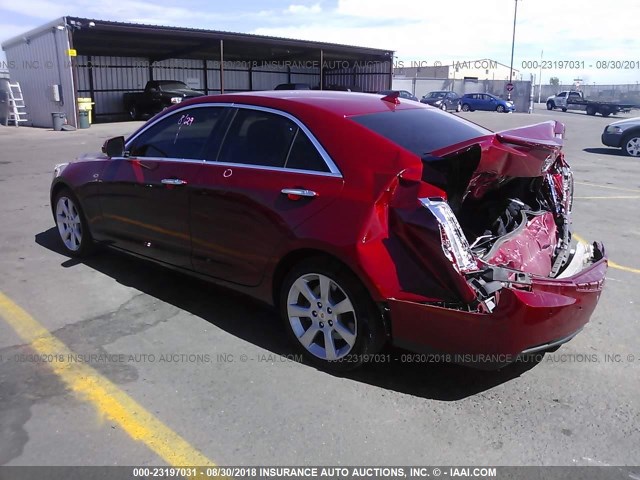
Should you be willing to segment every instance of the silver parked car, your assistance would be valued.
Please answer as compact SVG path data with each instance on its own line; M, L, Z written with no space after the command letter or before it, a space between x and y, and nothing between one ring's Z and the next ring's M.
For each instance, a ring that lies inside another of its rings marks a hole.
M608 125L602 134L601 138L603 145L619 148L627 155L635 157L640 157L640 116L635 118L627 119L614 122Z

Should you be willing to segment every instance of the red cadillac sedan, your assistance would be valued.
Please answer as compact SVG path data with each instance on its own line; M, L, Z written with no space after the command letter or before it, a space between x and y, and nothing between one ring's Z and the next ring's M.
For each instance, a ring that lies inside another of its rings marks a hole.
M562 152L563 125L552 121L496 133L454 115L397 96L315 91L272 91L202 97L176 105L151 119L129 138L118 137L105 142L102 153L55 166L50 202L62 243L69 255L84 256L100 243L240 291L278 308L293 343L315 364L327 369L347 369L359 366L389 342L411 351L449 353L454 361L478 358L490 359L489 365L502 365L524 354L552 349L571 339L585 326L597 304L605 279L607 260L600 242L589 246L571 241L572 174Z

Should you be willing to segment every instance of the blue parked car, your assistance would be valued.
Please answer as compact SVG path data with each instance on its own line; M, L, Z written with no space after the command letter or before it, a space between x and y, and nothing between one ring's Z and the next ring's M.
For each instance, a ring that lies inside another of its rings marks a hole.
M490 94L484 93L467 93L469 94L464 94L460 100L461 106L463 111L471 111L478 110L504 112L512 112L516 110L513 102L505 100Z

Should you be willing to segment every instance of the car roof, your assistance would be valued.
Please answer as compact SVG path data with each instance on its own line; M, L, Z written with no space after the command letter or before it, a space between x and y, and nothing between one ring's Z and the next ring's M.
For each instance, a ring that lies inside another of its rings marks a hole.
M300 113L310 109L320 110L345 117L370 113L385 112L392 110L400 110L422 108L430 108L416 102L412 102L398 97L399 104L395 104L384 100L382 95L365 93L334 91L306 90L276 90L235 93L199 97L180 104L182 106L203 103L228 103L245 104L283 110L292 113Z

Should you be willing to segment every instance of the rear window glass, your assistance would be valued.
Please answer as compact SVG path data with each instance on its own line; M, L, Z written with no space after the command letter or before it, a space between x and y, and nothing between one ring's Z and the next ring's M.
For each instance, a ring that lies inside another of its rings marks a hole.
M430 109L413 109L405 110L382 112L351 117L355 121L361 125L383 136L402 147L420 156L450 145L471 139L491 134L491 131L453 115Z

